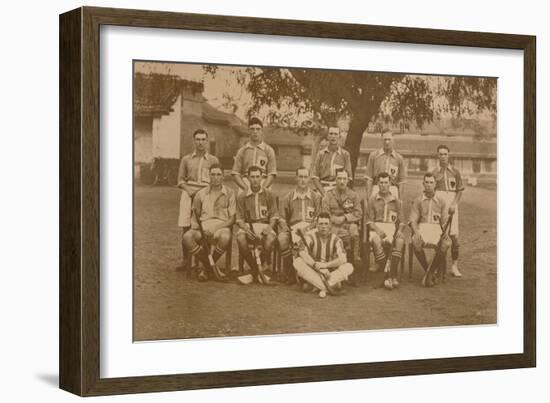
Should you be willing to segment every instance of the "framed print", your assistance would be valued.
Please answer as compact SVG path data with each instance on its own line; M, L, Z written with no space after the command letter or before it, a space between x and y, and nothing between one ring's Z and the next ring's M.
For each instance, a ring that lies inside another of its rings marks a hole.
M535 279L536 274L535 37L519 35L83 7L60 15L60 388L84 396L531 367L536 364Z

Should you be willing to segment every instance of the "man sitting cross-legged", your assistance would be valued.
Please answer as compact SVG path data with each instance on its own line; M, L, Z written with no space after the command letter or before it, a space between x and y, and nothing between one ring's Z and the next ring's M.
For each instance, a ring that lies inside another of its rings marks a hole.
M346 280L352 274L354 269L352 264L348 263L342 240L331 231L331 219L329 213L321 212L317 219L317 229L303 236L303 240L299 244L299 256L294 262L294 266L299 277L312 287L319 291L319 297L324 298L328 293L335 296L344 292L340 289L341 283Z

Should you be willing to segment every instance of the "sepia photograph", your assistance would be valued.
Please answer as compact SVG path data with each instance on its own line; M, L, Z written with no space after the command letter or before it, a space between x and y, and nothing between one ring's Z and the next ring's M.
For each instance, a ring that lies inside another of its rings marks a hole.
M145 341L485 325L497 324L497 77L426 75L421 72L389 72L266 66L219 65L147 60L133 60L133 341Z

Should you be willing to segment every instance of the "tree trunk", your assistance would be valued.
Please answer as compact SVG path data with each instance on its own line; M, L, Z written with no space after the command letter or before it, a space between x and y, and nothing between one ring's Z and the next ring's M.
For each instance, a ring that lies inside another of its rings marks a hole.
M353 117L350 122L349 129L346 140L344 148L346 148L350 153L352 169L353 176L355 176L355 171L357 166L358 160L360 153L360 147L363 135L368 126L368 124L371 118L371 114L367 113L359 117Z

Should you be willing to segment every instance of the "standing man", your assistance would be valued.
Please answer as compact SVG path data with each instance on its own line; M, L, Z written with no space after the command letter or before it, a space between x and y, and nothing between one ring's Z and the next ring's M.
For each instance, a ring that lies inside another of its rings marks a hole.
M325 148L318 152L313 164L312 175L313 182L316 188L322 196L325 196L326 192L336 187L336 171L343 168L348 174L348 178L352 177L351 161L349 152L340 147L339 143L340 139L340 129L337 127L329 127L327 136L328 144Z
M414 252L425 272L428 268L428 264L423 247L427 245L436 246L441 238L442 232L449 217L449 210L444 200L435 194L435 189L436 181L434 175L429 172L424 175L423 182L424 192L414 200L411 208L409 221L413 232L412 241ZM443 257L442 264L446 266L446 253L451 243L451 239L444 233L441 251ZM443 267L443 273L446 268Z
M376 180L381 172L385 172L389 174L390 180L390 191L394 196L403 200L404 196L404 186L406 182L406 178L407 174L403 157L394 150L394 146L393 133L388 129L384 129L381 134L383 145L381 149L373 152L369 155L365 173L367 198L377 194L379 190Z
M248 284L255 280L266 285L272 284L264 273L266 269L266 263L270 253L276 240L276 236L274 228L278 220L278 215L275 197L271 191L261 186L262 178L262 168L255 166L248 167L247 175L250 183L250 187L247 192L241 192L237 197L237 210L236 221L239 229L236 235L239 250L251 269L253 274L239 277L239 281L244 284ZM259 244L261 248L260 258L261 264L258 265L249 248L249 242L255 244ZM252 224L252 230L250 227L250 221Z
M182 228L182 239L181 243L183 260L183 266L186 266L186 250L183 239L185 234L189 229L191 225L191 211L192 199L199 190L208 186L210 181L210 177L209 170L212 165L219 164L218 158L208 153L208 133L203 129L198 129L193 133L194 147L195 149L193 153L183 156L180 163L178 174L178 187L182 189L180 200L180 204L178 222L178 226Z
M437 149L439 161L439 166L432 171L435 177L436 183L436 195L444 199L449 209L449 214L454 214L453 220L451 224L450 233L452 243L451 248L452 263L451 274L456 277L462 276L458 269L459 243L458 237L459 233L459 225L458 206L461 199L464 188L460 172L453 166L449 162L449 148L445 145L439 145Z
M293 271L292 246L297 245L299 238L297 231L300 230L306 232L314 227L314 221L321 211L321 196L308 187L309 176L309 172L306 167L301 167L296 170L296 188L282 198L279 205L279 228L278 241L281 252L283 267L283 277L287 282L291 282L295 277Z
M299 277L303 279L309 284L319 291L319 297L323 298L327 296L327 291L334 295L338 295L343 292L337 290L343 281L347 280L354 270L352 264L348 263L342 240L331 231L331 216L326 212L321 212L317 219L317 230L311 232L305 236L305 245L301 241L299 245L299 256L295 261L294 266Z
M222 184L223 180L223 170L220 164L212 164L209 169L210 184L206 187L199 190L195 195L193 202L193 209L199 216L206 237L210 245L214 246L214 250L211 254L214 264L230 245L231 237L231 229L235 221L236 207L236 200L234 191ZM210 266L209 258L210 250L206 250L198 244L202 239L196 216L192 216L192 229L186 232L183 238L183 242L187 252L191 255L196 255L198 259L203 265L199 273L199 281L205 281L214 273L210 273L205 269Z
M252 166L261 168L262 182L262 187L266 188L270 187L277 174L277 169L274 149L263 141L263 123L258 117L251 117L248 124L250 134L249 141L239 149L235 157L232 173L234 179L236 183L243 192L248 192L250 187L250 182L247 176L248 169Z
M379 271L383 269L386 274L384 286L389 289L395 288L399 285L397 277L397 270L403 255L404 243L403 230L405 226L403 211L403 203L390 192L390 178L388 173L383 172L378 175L378 183L379 191L368 200L367 209L367 224L370 228L369 237L369 241L372 245L375 258L375 262L374 271ZM385 249L389 249L390 256L386 256Z
M360 260L359 241L359 224L362 217L359 195L348 187L349 175L345 169L339 169L336 173L336 187L332 190L328 191L322 201L322 211L329 212L332 226L332 231L343 241L344 246L356 266ZM349 279L352 285L357 285L353 279Z

